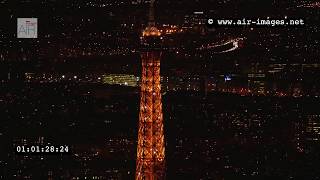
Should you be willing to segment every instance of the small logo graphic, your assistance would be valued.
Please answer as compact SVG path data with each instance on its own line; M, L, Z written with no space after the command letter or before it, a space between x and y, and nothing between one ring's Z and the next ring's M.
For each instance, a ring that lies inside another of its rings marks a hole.
M17 18L17 38L37 38L37 33L38 33L37 29L38 27L38 23L37 18Z

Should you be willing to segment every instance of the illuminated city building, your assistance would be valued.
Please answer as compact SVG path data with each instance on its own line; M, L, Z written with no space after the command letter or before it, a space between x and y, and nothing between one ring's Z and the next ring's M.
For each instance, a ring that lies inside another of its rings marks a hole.
M251 92L256 95L261 95L265 94L265 80L266 74L258 67L259 65L259 63L258 63L251 67L251 73L248 74L248 87Z
M184 27L190 27L195 28L200 25L204 25L206 21L206 19L204 15L204 12L202 11L195 11L191 14L185 15L184 18Z
M319 142L320 140L320 115L311 115L307 116L306 135L306 140L310 142Z
M103 83L113 85L119 85L130 86L134 87L138 86L139 80L140 78L133 75L119 74L110 74L108 75L104 75L103 78Z

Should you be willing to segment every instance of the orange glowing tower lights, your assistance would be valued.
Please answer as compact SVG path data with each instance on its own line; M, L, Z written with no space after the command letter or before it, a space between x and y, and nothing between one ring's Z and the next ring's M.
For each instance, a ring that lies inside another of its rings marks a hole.
M160 65L161 51L155 47L157 47L157 39L160 38L161 34L155 26L154 20L153 9L154 0L152 0L150 5L149 24L142 34L142 39L146 48L141 52L142 66L141 92L140 107L139 120L138 141L135 180L156 180L165 179L165 153L164 136L163 119L161 95L160 72Z

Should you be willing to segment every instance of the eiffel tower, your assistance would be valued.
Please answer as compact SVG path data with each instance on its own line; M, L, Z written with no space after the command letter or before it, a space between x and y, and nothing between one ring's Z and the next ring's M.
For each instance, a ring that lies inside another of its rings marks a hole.
M154 15L154 0L151 0L149 12L149 22L142 34L143 43L145 48L141 51L142 67L141 94L139 119L138 142L137 151L136 170L136 174L135 176L136 180L158 180L165 179L165 153L164 136L163 119L161 95L160 72L160 67L161 51L157 47L161 33L155 26Z

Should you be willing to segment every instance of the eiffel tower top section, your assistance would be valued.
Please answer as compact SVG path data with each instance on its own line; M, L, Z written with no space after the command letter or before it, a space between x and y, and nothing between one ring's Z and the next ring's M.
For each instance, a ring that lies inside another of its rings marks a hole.
M143 37L154 36L161 36L161 35L160 31L156 28L155 24L154 11L154 4L155 0L151 0L150 3L149 13L148 20L148 25L145 29L142 34Z

